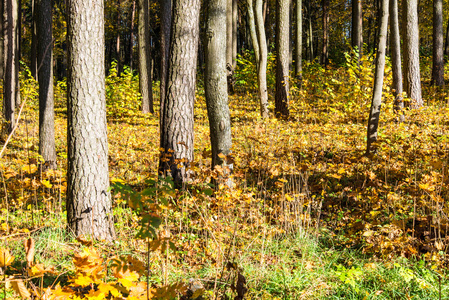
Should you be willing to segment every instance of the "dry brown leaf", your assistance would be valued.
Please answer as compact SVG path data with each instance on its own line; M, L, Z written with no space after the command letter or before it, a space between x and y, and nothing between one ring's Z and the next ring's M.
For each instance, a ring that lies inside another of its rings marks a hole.
M77 237L77 241L81 243L83 245L88 247L92 246L93 243L92 240L88 240L84 235L80 235Z
M29 268L33 265L35 249L35 243L33 238L30 238L26 240L25 239L24 243L26 254L26 259L28 268Z
M30 293L26 287L22 279L13 279L15 280L11 281L11 284L15 292L21 296L23 298L29 299L31 298L31 294Z

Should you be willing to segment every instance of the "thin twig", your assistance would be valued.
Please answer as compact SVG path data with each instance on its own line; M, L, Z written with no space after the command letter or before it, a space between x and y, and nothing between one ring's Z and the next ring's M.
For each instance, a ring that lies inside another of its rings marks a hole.
M6 149L6 147L8 144L18 126L20 119L23 108L27 101L26 97L25 100L23 102L19 111L19 114L17 119L16 124L9 135L1 151L0 152L0 158L2 158L4 150Z

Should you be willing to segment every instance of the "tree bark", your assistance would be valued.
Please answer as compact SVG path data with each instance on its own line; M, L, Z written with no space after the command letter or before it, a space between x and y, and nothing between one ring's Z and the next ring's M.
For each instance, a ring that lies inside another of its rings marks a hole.
M193 160L193 152L194 148L193 141L194 134L193 130L194 120L193 110L194 108L199 29L200 0L175 0L174 4L170 50L170 55L166 96L164 103L163 116L161 116L161 147L163 151L159 165L160 172L164 174L170 172L173 179L178 187L189 180L189 175L187 169L189 165Z
M117 66L117 76L120 76L123 68L122 66L122 62L121 43L121 10L121 0L118 0L117 3L117 24L116 22L117 27L116 46Z
M404 40L403 44L404 46L404 87L408 97L412 100L411 107L416 108L421 107L423 104L421 90L420 68L419 61L419 36L418 23L417 0L404 0L403 23L403 28L404 32L403 36Z
M395 101L394 105L396 113L399 115L399 119L402 123L404 120L404 116L402 111L404 107L403 98L402 65L401 67L400 37L399 29L398 12L398 0L390 0L390 28L391 36L390 40L391 50L391 56L393 79L393 93L395 97Z
M255 20L253 4L253 0L247 0L246 2L247 4L248 22L251 39L252 44L255 56L256 64L257 68L259 67L260 53L258 40L256 30Z
M137 1L133 0L132 4L131 13L130 33L129 55L130 61L129 59L129 63L131 74L133 70L133 58L134 40L134 28L135 12L135 8L136 2Z
M255 5L255 13L256 29L260 53L258 72L259 95L260 97L260 113L262 118L267 118L269 113L268 108L268 103L267 76L267 57L268 53L264 22L263 13L262 0L256 0Z
M363 21L362 14L362 0L352 0L352 46L358 53L358 61L360 61L361 53L362 55L362 48L363 44L362 39L362 19Z
M140 93L142 97L142 113L154 113L153 102L151 74L151 64L150 41L149 14L149 0L138 0L138 32L139 76L139 85Z
M37 36L36 15L36 0L32 0L31 3L32 8L31 25L31 52L30 62L31 64L30 69L31 75L35 78L33 79L38 80L38 74L37 67L38 69L37 56Z
M444 44L443 31L443 0L434 0L433 3L433 57L432 80L433 84L440 87L444 85L444 53L443 48Z
M381 5L381 18L379 19L380 25L378 47L376 56L375 79L373 91L373 95L368 123L367 136L367 148L366 153L369 154L373 151L372 144L377 140L378 126L382 100L383 79L384 75L387 32L388 22L388 8L389 4L388 0L382 0Z
M226 39L226 62L227 74L228 94L234 94L233 72L234 68L233 67L233 29L233 0L227 0L226 21L227 38Z
M172 0L160 0L161 10L161 52L160 91L160 122L164 114L163 110L165 106L164 102L166 95L166 89L168 77L169 56L170 44L171 31L172 15Z
M322 23L323 21L323 37L322 54L321 61L322 65L327 66L329 61L328 55L329 41L329 0L322 0L323 10Z
M7 123L6 129L9 134L12 131L15 125L15 112L16 106L19 100L18 97L18 87L19 89L18 80L18 62L19 58L18 47L18 12L19 8L17 0L6 0L4 9L5 9L5 37L4 41L5 45L5 76L4 83L3 106L3 111L4 117Z
M302 14L302 0L296 0L296 9L295 13L296 17L296 29L295 44L296 48L295 57L295 76L298 80L299 81L299 85L301 85L302 77L302 37L303 33L302 29L303 25L302 19L303 21Z
M237 55L237 45L238 25L238 0L232 0L232 51L232 67L234 71L236 67Z
M446 36L445 45L444 54L446 57L449 56L449 21L447 27L446 32Z
M54 107L53 78L53 47L52 24L52 9L51 0L36 0L37 16L37 34L38 38L37 53L39 93L39 153L45 161L45 166L52 169L56 168L55 131L54 124Z
M288 117L289 113L288 103L289 99L289 24L290 0L277 0L276 23L276 82L275 105L275 117Z
M69 0L67 5L68 19L68 152L67 189L67 217L69 227L76 236L83 235L90 235L95 239L111 241L115 238L109 188L107 126L106 125L104 53L104 2L100 0Z
M226 23L226 0L210 0L208 4L206 51L205 90L206 102L210 128L210 136L212 152L212 168L218 165L221 166L228 186L233 186L229 176L233 168L233 162L227 161L227 157L231 152L231 146L232 142L231 131L230 113L228 105L228 97L226 83L226 28L222 25ZM224 159L222 155L226 156Z
M5 18L4 14L5 12L4 8L5 6L5 0L0 0L0 51L0 81L1 79L3 83L4 82L5 58L5 35L6 37L5 30Z
M306 46L308 50L308 58L309 62L313 61L314 57L313 44L313 37L312 18L312 14L310 4L311 0L307 0L307 7L306 5L307 13L307 41L306 39L307 44Z

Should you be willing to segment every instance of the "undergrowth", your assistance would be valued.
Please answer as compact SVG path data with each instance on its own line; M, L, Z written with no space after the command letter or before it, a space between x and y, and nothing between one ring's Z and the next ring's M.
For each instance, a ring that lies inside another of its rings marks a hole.
M31 296L46 299L161 299L202 297L208 299L229 299L241 296L247 299L435 299L449 295L449 284L447 276L448 216L448 91L430 87L428 79L423 80L424 108L404 111L406 122L399 124L393 110L393 97L391 93L391 69L387 66L376 155L365 156L366 128L373 83L373 62L364 56L360 68L348 54L346 66L324 68L315 63L305 64L301 90L292 84L290 106L291 118L287 120L259 119L257 97L240 91L255 89L254 68L248 54L241 58L241 72L247 74L247 80L238 80L237 94L229 97L233 129L234 190L220 184L214 190L210 183L220 170L210 170L209 130L204 95L198 91L195 107L195 161L192 168L195 176L185 191L175 190L169 180L156 177L159 154L158 115L144 115L139 111L138 78L126 70L120 78L112 71L107 79L107 95L110 172L117 240L110 244L74 236L66 230L65 219L66 125L65 82L59 82L55 88L58 170L43 172L39 170L36 84L26 76L22 76L22 92L26 101L22 120L1 161L0 263L2 274L0 298L7 299Z

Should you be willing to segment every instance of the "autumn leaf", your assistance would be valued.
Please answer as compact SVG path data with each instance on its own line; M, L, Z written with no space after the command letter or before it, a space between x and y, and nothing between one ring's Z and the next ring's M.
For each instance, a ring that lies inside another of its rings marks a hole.
M26 240L25 239L24 244L26 255L26 259L28 268L30 268L32 266L34 259L35 247L35 243L33 238L30 238Z
M4 248L0 248L0 267L6 267L10 265L14 260L14 256L11 256L9 250L8 250Z
M26 287L22 279L13 279L12 281L11 279L11 284L15 292L21 296L23 298L29 299L31 298L31 294L30 293Z

